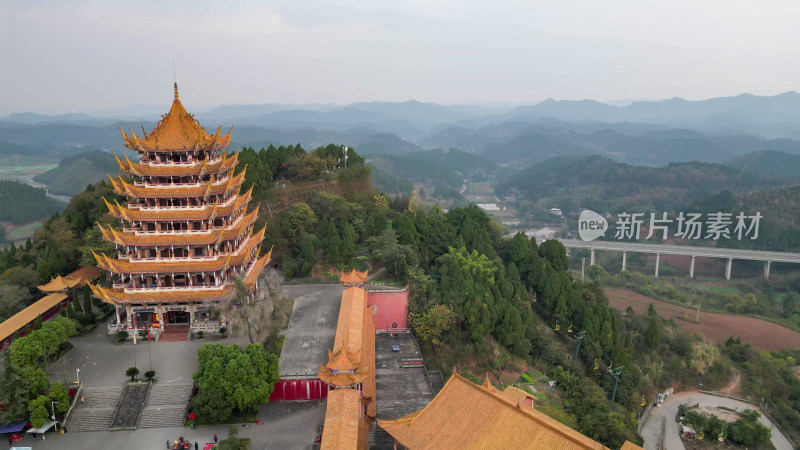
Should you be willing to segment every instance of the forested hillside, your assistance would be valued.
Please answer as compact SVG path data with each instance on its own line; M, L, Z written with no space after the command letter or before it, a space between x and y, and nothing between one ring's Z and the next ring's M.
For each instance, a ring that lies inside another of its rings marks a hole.
M63 159L57 167L34 177L34 180L47 185L49 191L53 194L71 196L84 190L87 185L106 178L109 174L113 176L119 171L119 167L113 154L104 151L96 150L91 152L80 153Z
M601 213L614 213L624 211L648 212L655 211L671 211L726 189L736 192L746 192L778 186L785 182L760 178L754 175L742 173L723 165L697 162L675 163L656 168L619 163L604 157L596 155L588 157L558 157L529 167L498 184L496 190L499 196L515 194L522 210L529 211L535 206L542 207L556 206L567 212L573 212L580 208L588 208Z
M771 150L765 150L763 151L755 152L740 156L726 163L726 165L745 173L749 173L764 178L800 178L800 155Z
M47 196L44 189L33 187L17 181L0 180L0 221L7 221L17 225L42 219L64 209L65 204Z
M438 150L415 152L400 156L388 156L374 157L369 160L370 164L386 172L399 179L414 183L415 182L456 189L461 187L465 178L469 178L475 181L484 181L496 168L496 164L492 161L478 155L454 149L448 151Z

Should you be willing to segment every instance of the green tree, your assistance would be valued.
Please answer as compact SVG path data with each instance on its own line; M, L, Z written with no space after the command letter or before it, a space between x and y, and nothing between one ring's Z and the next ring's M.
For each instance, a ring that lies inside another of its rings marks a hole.
M40 314L35 320L34 322L34 326L33 327L34 331L37 330L41 329L42 325L42 318Z
M89 289L87 285L83 289L83 310L87 312L87 313L91 312L93 308L92 306L91 297L89 293Z
M0 422L5 423L11 423L16 422L28 417L28 411L27 407L30 390L30 384L28 379L24 375L20 368L11 363L9 351L3 351L0 355L2 359L3 370L0 373L0 403L6 404L5 408L0 409Z
M50 399L44 395L40 395L29 403L29 422L35 427L40 427L47 423L50 419L50 414L48 411L48 406L50 406Z
M49 399L55 403L55 408L57 412L61 413L65 413L69 408L69 397L66 389L61 382L54 382L50 387L48 394Z
M48 381L47 376L43 369L37 366L24 366L21 371L22 374L28 382L30 398L34 398L38 395L46 392L48 387Z
M197 396L192 401L192 407L199 419L205 423L224 423L230 418L233 412L233 405L229 400L225 391L222 386L211 386L199 391Z
M413 330L414 329L415 335L423 341L429 342L438 345L442 345L441 337L449 331L456 321L456 316L452 309L443 305L435 305L423 314L418 316L413 313L409 314Z
M133 381L134 381L136 376L140 373L139 369L135 367L129 367L126 371L125 375L130 377L132 382Z
M354 258L357 247L358 237L353 226L349 223L342 221L340 225L338 234L341 236L340 259L341 263L350 264Z

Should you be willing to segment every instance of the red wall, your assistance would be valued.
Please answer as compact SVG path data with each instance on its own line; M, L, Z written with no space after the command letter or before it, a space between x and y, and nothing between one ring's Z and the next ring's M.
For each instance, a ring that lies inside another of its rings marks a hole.
M401 292L368 292L367 301L367 307L376 305L375 324L376 331L406 330L409 328L408 321L408 290ZM391 326L396 323L396 327Z
M280 380L276 383L272 394L268 400L272 401L311 400L327 398L328 386L319 379L305 379L301 380Z

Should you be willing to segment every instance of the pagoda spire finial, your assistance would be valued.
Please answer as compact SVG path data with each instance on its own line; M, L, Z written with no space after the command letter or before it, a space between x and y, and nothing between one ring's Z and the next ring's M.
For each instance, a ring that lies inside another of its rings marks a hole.
M178 86L176 81L174 84L174 99L175 101L179 101Z

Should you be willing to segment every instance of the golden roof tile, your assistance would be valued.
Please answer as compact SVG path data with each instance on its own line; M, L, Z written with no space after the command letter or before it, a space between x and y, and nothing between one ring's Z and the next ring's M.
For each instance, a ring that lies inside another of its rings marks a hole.
M109 304L123 304L127 303L146 304L152 304L182 302L200 302L219 301L229 298L235 292L235 286L231 281L215 289L190 289L155 291L151 290L143 290L139 292L132 292L126 293L121 289L106 288L89 283L88 285L91 289L95 297ZM245 284L252 288L255 284L261 271L270 262L272 249L268 253L255 262L244 279Z
M82 286L99 278L102 272L96 266L88 265L79 268L67 275L68 277L79 280L78 287Z
M359 272L353 269L349 272L340 272L340 283L345 284L353 284L364 283L367 281L368 271Z
M121 205L116 200L113 204L104 199L105 203L109 210L109 213L118 218L129 221L148 222L190 221L207 220L227 216L245 206L251 200L253 187L252 187L244 194L238 197L232 202L225 206L218 206L218 202L206 205L202 208L187 210L178 210L166 208L160 208L143 210L137 209L131 209Z
M526 408L506 397L495 388L475 385L455 372L436 397L422 410L394 420L378 421L381 427L407 448L420 449L447 449L451 448L470 449L542 448L575 449L606 449L608 448L532 408Z
M67 295L60 293L53 293L42 298L11 317L0 324L0 341L4 340L29 323L33 321L38 317L68 298Z
M258 207L241 219L235 227L229 228L214 229L201 233L178 233L174 234L162 233L137 235L131 232L120 231L102 227L99 223L97 225L106 240L122 246L157 246L172 245L176 246L197 245L208 245L215 244L240 237L257 219Z
M248 259L251 251L255 249L263 240L266 228L264 227L261 231L249 237L237 250L235 254L229 255L221 255L212 259L196 260L179 258L167 260L139 260L133 261L110 258L104 254L100 255L93 253L99 267L104 270L108 270L115 273L135 274L154 273L210 272L226 269L231 266L242 266Z
M193 186L169 185L171 186L139 186L128 183L120 177L116 181L109 176L114 192L120 195L133 198L184 198L207 197L213 195L218 195L229 192L243 184L245 175L246 166L238 175L228 177L226 181L215 183L213 180Z
M327 398L327 404L321 445L321 449L326 450L366 449L368 444L368 436L367 423L361 416L360 393L357 389L336 389L329 392Z
M232 126L226 135L221 136L221 126L214 135L209 135L194 116L186 111L179 99L176 82L174 101L168 113L164 115L151 132L140 138L131 129L129 137L124 131L120 130L126 146L132 150L150 152L163 152L201 150L219 150L229 145L232 131Z
M174 164L144 164L132 162L126 154L124 162L115 154L121 172L136 176L151 176L155 177L162 176L177 177L196 176L200 176L208 174L223 173L235 167L238 162L238 153L234 153L229 156L226 152L220 160L210 163L206 160L188 164L172 165Z
M63 277L59 275L54 278L44 285L37 286L40 291L47 292L56 292L65 291L73 288L77 286L81 283L81 279L78 279L67 276L68 277Z

